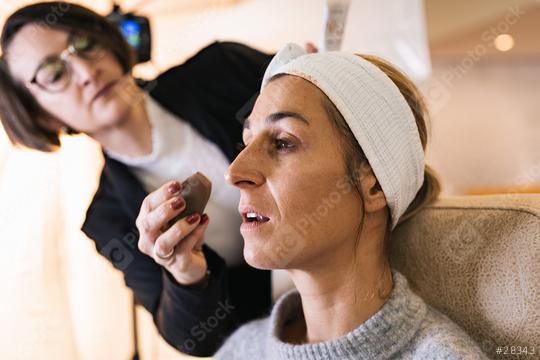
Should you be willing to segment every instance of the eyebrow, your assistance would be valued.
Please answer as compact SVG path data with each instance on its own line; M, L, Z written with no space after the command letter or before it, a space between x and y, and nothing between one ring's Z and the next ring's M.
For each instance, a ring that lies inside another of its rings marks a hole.
M276 112L269 115L265 118L265 123L275 123L285 118L292 118L300 121L308 125L309 127L310 123L304 116L303 116L295 112L287 111L284 111L280 112ZM243 129L249 129L250 125L250 120L251 119L247 118L244 123Z

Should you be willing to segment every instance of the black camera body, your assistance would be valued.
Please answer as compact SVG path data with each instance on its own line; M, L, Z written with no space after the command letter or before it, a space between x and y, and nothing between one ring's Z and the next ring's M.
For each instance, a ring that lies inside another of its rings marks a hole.
M150 22L148 18L143 16L138 16L132 13L123 13L118 5L114 5L113 11L107 16L108 20L117 26L128 43L134 50L136 55L136 64L147 62L151 59L151 37Z

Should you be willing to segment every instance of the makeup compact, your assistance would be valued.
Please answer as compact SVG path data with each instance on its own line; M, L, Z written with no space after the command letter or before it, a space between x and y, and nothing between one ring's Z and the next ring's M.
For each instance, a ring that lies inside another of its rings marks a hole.
M212 184L210 180L200 172L197 172L182 182L182 188L181 195L184 199L186 203L186 208L177 216L169 222L169 226L173 224L177 221L192 214L197 213L201 216L203 214L211 193Z

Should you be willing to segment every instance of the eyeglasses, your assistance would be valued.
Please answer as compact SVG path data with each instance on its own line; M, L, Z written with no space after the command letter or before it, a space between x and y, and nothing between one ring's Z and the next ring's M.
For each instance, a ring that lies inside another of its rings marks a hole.
M38 86L44 90L53 93L57 93L65 90L71 81L73 70L68 60L71 55L75 55L82 59L90 61L95 61L99 59L104 55L105 51L103 43L88 35L82 34L72 34L69 38L68 46L59 56L55 56L48 58L42 63L38 67L30 83Z

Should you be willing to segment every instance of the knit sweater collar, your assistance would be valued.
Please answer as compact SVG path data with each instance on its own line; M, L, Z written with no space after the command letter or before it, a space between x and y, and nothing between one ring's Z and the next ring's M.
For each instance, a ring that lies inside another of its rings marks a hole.
M270 319L270 337L268 338L267 349L274 359L304 359L308 360L331 359L382 359L387 358L407 344L417 331L426 314L427 308L423 300L412 292L405 277L397 271L392 270L394 286L391 296L381 308L380 310L354 330L343 336L333 340L312 344L293 345L285 343L278 338L278 334L282 333L283 326L288 320L298 317L302 310L300 294L295 290L289 292L281 297L274 307Z

